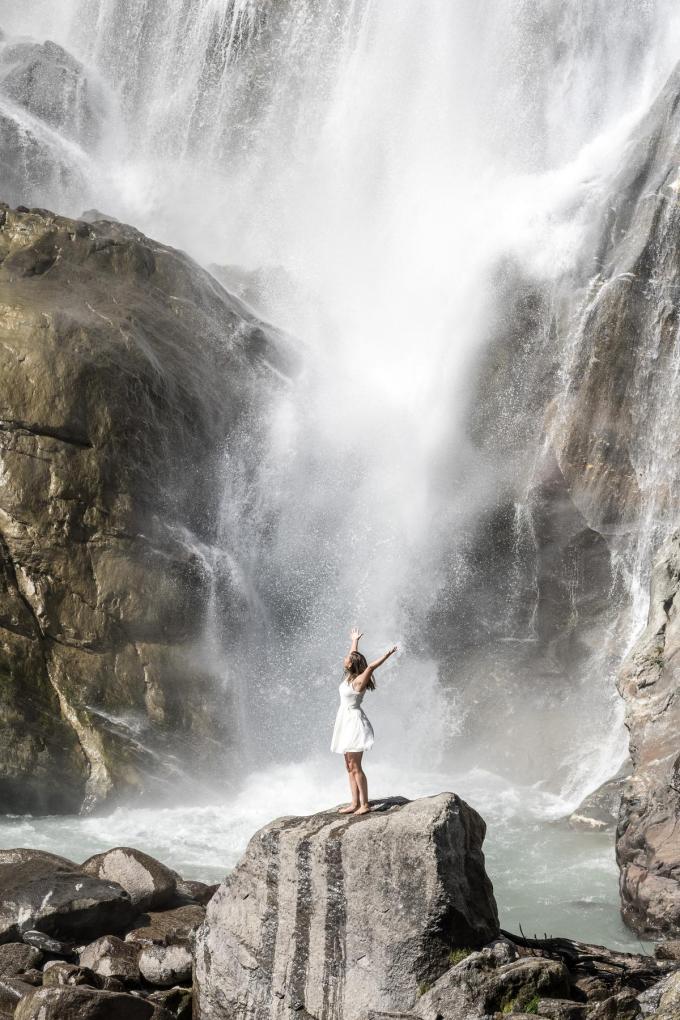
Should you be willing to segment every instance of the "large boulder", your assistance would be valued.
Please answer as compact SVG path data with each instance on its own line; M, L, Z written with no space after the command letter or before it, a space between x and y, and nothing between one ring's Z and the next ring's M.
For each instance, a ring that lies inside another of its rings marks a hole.
M120 931L131 923L137 912L126 892L116 883L103 881L77 871L74 866L41 852L17 850L0 853L0 942L18 941L25 930L37 929L47 934L65 938L93 938L106 932Z
M383 801L379 809L364 817L341 816L334 812L279 819L255 834L240 862L209 903L205 922L196 935L195 1012L203 1020L278 1017L293 1011L322 1020L360 1020L369 1009L407 1011L417 999L419 986L434 981L447 969L452 948L481 946L499 933L496 906L481 850L486 826L478 814L452 793L412 801Z
M647 627L623 664L617 685L626 703L625 721L630 734L630 750L634 769L624 788L617 833L617 858L620 869L620 888L624 920L637 931L680 935L680 714L680 597L676 603L680 587L680 533L676 533L661 547L653 571L650 606Z
M154 1015L155 1005L139 997L126 994L102 991L90 988L65 986L43 988L33 991L22 999L17 1006L14 1014L15 1020L150 1020Z
M151 856L133 848L117 847L91 857L83 863L80 870L97 878L116 882L127 891L133 904L141 911L161 908L171 904L177 899L177 884L179 877L176 872L161 863Z
M225 444L230 434L257 416L292 365L289 344L182 253L149 240L130 227L102 221L90 225L41 211L12 211L0 205L0 411L0 811L71 811L94 808L119 796L170 790L172 776L215 774L216 763L229 746L229 710L221 674L199 650L210 608L225 631L237 626L244 599L225 560L211 562L223 498ZM257 427L247 428L255 452Z

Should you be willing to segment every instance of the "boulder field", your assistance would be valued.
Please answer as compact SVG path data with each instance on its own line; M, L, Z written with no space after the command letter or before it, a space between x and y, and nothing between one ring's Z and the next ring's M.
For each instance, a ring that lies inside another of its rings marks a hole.
M240 863L219 887L182 879L176 872L138 850L119 846L79 864L43 851L22 849L0 852L0 1020L242 1020L282 1017L319 1020L501 1020L508 1015L564 1020L677 1020L680 997L680 943L669 941L658 947L656 957L619 953L562 938L531 940L500 930L494 896L482 853L485 823L471 807L451 792L409 802L397 797L374 803L371 815L343 817L334 809L310 816L279 818L254 834Z

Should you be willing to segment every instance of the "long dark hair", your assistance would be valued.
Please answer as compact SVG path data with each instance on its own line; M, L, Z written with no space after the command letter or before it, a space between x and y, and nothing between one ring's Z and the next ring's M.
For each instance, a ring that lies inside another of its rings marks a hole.
M364 655L358 651L351 651L348 657L350 665L345 672L345 679L351 683L354 678L360 675L367 669L368 665L367 661ZM372 674L366 686L370 690L375 690L376 686Z

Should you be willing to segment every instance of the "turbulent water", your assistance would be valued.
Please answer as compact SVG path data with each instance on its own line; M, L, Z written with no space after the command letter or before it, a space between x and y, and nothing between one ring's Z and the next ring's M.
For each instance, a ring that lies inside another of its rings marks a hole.
M284 809L311 810L343 795L338 763L325 762L346 631L355 621L363 627L370 654L399 641L401 656L379 675L379 692L366 704L379 737L370 774L375 792L423 793L454 786L490 819L490 869L508 922L619 942L613 852L597 836L587 843L538 821L557 819L618 768L626 748L612 676L613 659L594 652L559 689L546 688L544 675L518 680L508 665L512 642L534 640L530 613L521 633L508 624L493 664L443 663L427 633L445 598L450 617L476 616L492 635L504 633L467 582L466 557L476 523L498 500L517 464L499 465L476 449L467 430L476 366L507 294L498 284L498 267L511 265L547 293L579 267L594 211L600 208L629 136L680 54L680 18L672 2L494 2L434 0L268 3L255 0L67 0L0 1L6 48L19 36L58 41L84 65L86 86L77 93L75 123L48 130L9 100L0 101L0 115L19 120L24 141L38 136L48 167L31 200L76 215L91 205L192 253L303 342L305 371L256 426L267 453L254 467L249 436L233 437L225 450L223 512L214 549L201 551L211 569L237 589L243 610L237 635L221 627L218 604L208 614L206 642L236 699L240 775L225 776L221 795L198 813L133 811L90 821L8 821L0 830L7 841L42 844L77 856L124 838L206 878L230 865L254 827ZM625 561L625 644L642 621L654 508L644 540ZM535 541L530 505L531 469L516 494L516 600L526 600L526 551ZM577 333L564 339L561 382L566 389ZM495 711L496 688L516 691L513 712ZM518 458L531 465L542 437Z

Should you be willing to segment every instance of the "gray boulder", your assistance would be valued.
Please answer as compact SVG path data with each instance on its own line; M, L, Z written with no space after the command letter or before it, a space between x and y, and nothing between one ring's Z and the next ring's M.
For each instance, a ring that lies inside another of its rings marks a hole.
M152 992L148 997L148 1001L168 1010L176 1020L192 1020L192 988L175 986L175 987Z
M144 923L128 932L125 937L127 942L142 946L164 946L176 944L189 944L194 934L205 919L206 912L205 908L197 904L187 904L173 909L159 912L151 912L143 916Z
M622 666L617 684L626 704L625 722L629 732L633 773L624 786L616 843L623 917L636 931L680 935L680 778L680 667L677 660L680 647L680 599L676 602L680 588L680 533L676 533L661 548L654 567L647 627Z
M150 1020L154 1015L154 1005L141 998L122 993L109 992L82 987L54 987L33 990L19 1002L14 1014L15 1020Z
M94 937L108 931L119 931L130 924L136 913L128 895L118 884L100 880L79 872L68 862L61 862L59 858L50 860L52 855L27 850L5 852L0 858L0 942L15 942L24 931L37 928L46 934L63 938Z
M26 995L33 991L33 986L23 980L19 977L0 977L0 1016L9 1015L13 1015L16 1006L21 1000Z
M150 856L134 848L118 847L96 855L85 861L80 870L88 874L101 879L116 882L129 894L132 903L140 910L157 909L171 905L177 896L177 883L179 876L172 870Z
M51 961L44 967L42 983L44 987L78 986L86 985L92 987L100 987L94 972L88 968L62 961Z
M22 943L7 943L0 946L0 977L15 977L37 966L43 957L40 950Z
M177 944L168 945L152 945L143 947L138 958L139 971L145 980L150 984L163 987L167 987L191 981L193 962L192 952L187 945Z
M100 938L79 951L79 960L81 967L88 968L94 973L102 977L115 977L129 984L139 983L140 977L138 960L139 954L139 948L135 945L124 941L114 936L107 935Z
M498 935L497 910L482 851L486 825L477 813L452 793L412 801L384 801L375 812L359 818L330 812L276 820L253 836L243 858L208 904L206 920L196 935L195 1014L203 1020L279 1017L291 1010L323 1020L364 1018L369 1010L409 1011L417 999L419 986L435 981L449 966L449 955L455 947L475 948Z

